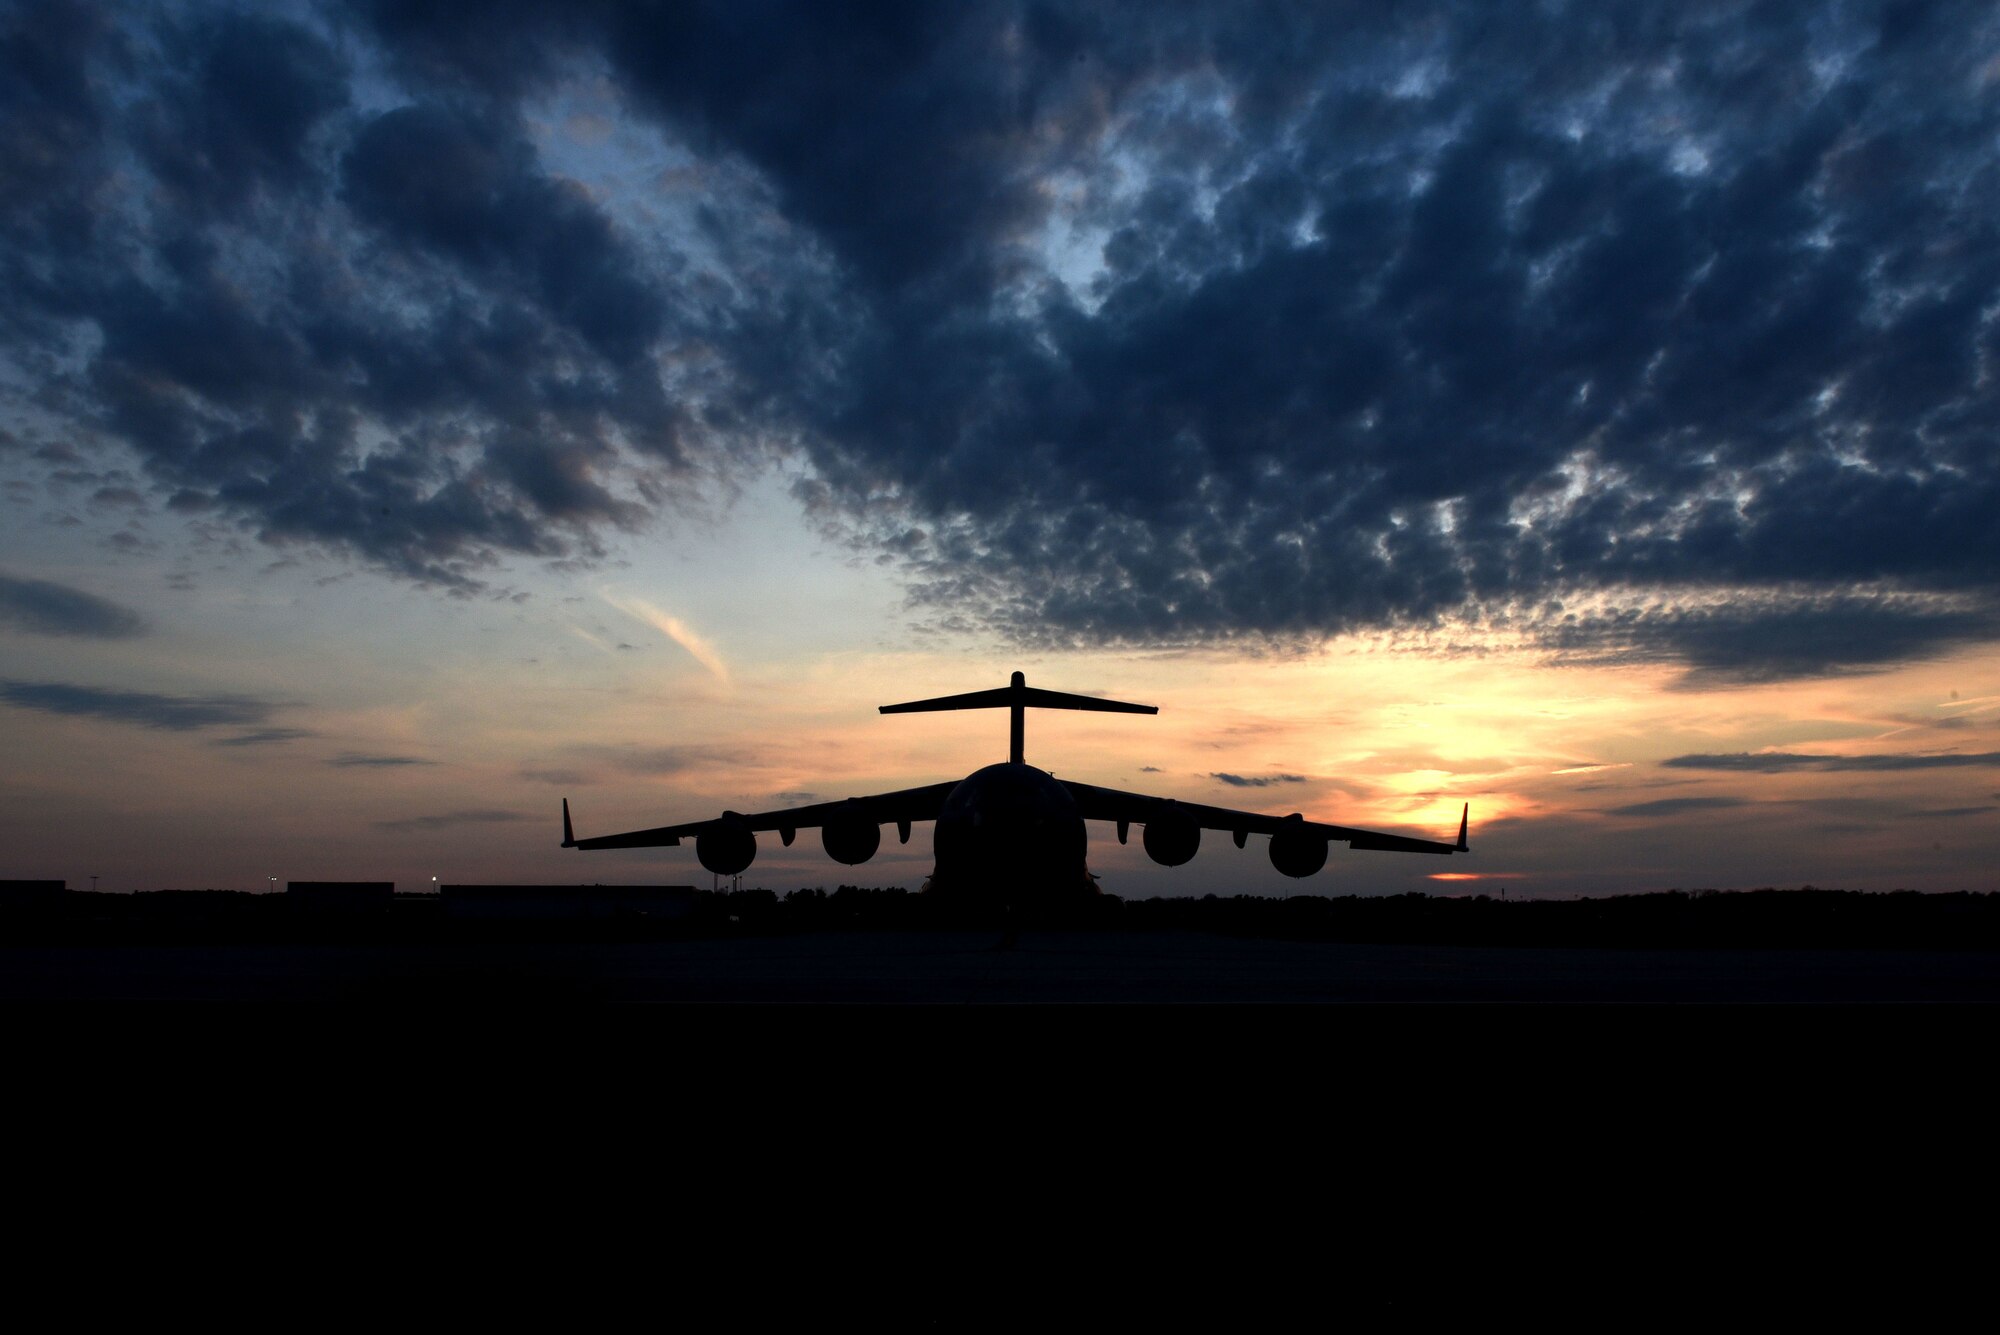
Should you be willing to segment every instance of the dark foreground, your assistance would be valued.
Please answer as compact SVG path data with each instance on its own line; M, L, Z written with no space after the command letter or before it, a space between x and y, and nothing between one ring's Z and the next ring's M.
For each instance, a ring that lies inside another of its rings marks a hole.
M997 931L827 931L800 935L641 941L47 944L0 946L0 1000L111 1002L465 1003L936 1004L1456 1005L1460 1004L1795 1005L2000 1003L2000 951L1985 949L1655 949L1351 943L1257 939L1178 931L1026 930L1010 943Z

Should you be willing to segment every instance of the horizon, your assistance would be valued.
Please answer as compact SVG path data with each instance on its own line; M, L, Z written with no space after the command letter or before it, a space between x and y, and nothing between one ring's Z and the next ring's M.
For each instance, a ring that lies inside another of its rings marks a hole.
M282 6L49 4L0 17L0 568L0 875L120 888L267 889L291 880L703 884L693 849L561 850L561 800L584 837L955 780L1008 753L997 715L877 716L877 706L1006 682L1158 705L1157 718L1032 714L1027 763L1099 786L1446 840L1470 803L1469 858L1347 851L1299 882L1213 832L1175 869L1091 825L1089 868L1118 896L1484 893L1518 899L1780 885L2000 890L2000 213L2000 13L1975 5L1783 15L1698 5L1560 6L1491 23L1471 4L1256 20L1221 4L1109 18L1087 4L722 10L519 5L506 20L302 0ZM929 826L898 847L892 825L875 860L857 867L763 836L746 880L919 886L931 867Z

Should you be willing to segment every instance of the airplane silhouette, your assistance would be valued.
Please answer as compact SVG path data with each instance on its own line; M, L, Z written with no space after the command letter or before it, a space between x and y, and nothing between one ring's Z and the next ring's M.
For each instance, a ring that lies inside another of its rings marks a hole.
M757 814L726 811L718 818L580 840L574 837L567 798L563 803L563 847L587 850L674 846L692 836L700 865L719 876L735 876L753 863L757 833L775 831L787 847L800 829L818 827L826 854L847 866L867 862L880 847L882 825L895 825L900 842L907 843L913 823L934 821L935 868L928 886L934 892L1005 901L1096 894L1095 879L1086 868L1086 820L1113 822L1121 845L1133 824L1143 826L1143 848L1158 865L1179 866L1196 855L1203 829L1229 832L1240 849L1252 832L1269 836L1269 855L1276 870L1295 879L1310 876L1326 863L1329 842L1346 842L1350 849L1443 854L1467 851L1468 803L1454 844L1307 821L1299 812L1280 817L1108 789L1056 777L1024 761L1024 712L1028 707L1157 715L1157 707L1030 687L1018 670L1007 687L878 707L883 714L990 708L1010 709L1010 759L977 770L962 780Z

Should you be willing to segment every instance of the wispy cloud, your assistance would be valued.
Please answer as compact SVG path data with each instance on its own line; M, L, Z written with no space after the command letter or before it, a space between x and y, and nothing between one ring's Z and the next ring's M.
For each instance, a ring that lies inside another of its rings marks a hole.
M145 633L144 620L133 610L74 588L48 581L14 578L0 573L0 624L41 634L106 639L129 638Z
M17 706L62 715L98 718L163 730L186 731L215 726L261 724L276 707L270 702L237 695L173 696L142 692L109 690L63 683L9 681L0 681L0 699Z
M375 822L376 828L394 832L432 831L470 824L517 822L530 819L522 813L504 810L482 810L463 811Z
M370 755L354 753L346 753L326 761L329 765L340 767L392 768L435 764L437 762L412 757L385 755Z
M215 739L213 745L231 747L245 747L279 743L312 737L318 735L309 730L285 727L272 727L228 737Z
M1244 776L1223 772L1210 772L1208 777L1229 786L1245 788L1261 788L1284 784L1302 783L1307 781L1304 775L1284 774L1264 776Z
M681 620L643 599L602 590L600 595L606 603L629 616L652 627L681 647L725 686L731 683L729 668L718 652L701 636Z
M1898 813L1900 819L1937 819L1958 818L1986 814L2000 809L1992 805L1979 805L1966 807L1921 809Z
M592 779L580 771L571 769L522 769L519 773L522 779L559 786L586 786L592 783Z
M607 758L621 769L635 773L663 775L748 764L753 758L741 751L704 745L671 745L641 750L621 750L607 753Z
M1664 767L1735 772L1774 773L1803 771L1842 772L1889 772L1947 768L2000 767L2000 752L1966 753L1853 755L1766 752L1762 753L1694 754L1673 757L1660 762Z
M1606 814L1625 816L1668 816L1697 811L1721 810L1749 805L1744 799L1723 796L1662 799L1608 809Z

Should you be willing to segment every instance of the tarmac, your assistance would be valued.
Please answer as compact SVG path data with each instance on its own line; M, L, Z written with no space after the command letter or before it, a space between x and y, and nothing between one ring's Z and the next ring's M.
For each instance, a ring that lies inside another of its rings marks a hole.
M2000 1003L2000 950L1622 949L1319 943L1245 938L1190 932L1023 931L1014 941L982 931L825 931L798 935L630 942L289 945L85 944L0 946L0 1002L334 1003L367 1005L620 1003L718 1005L951 1006L1196 1006L1988 1005Z

